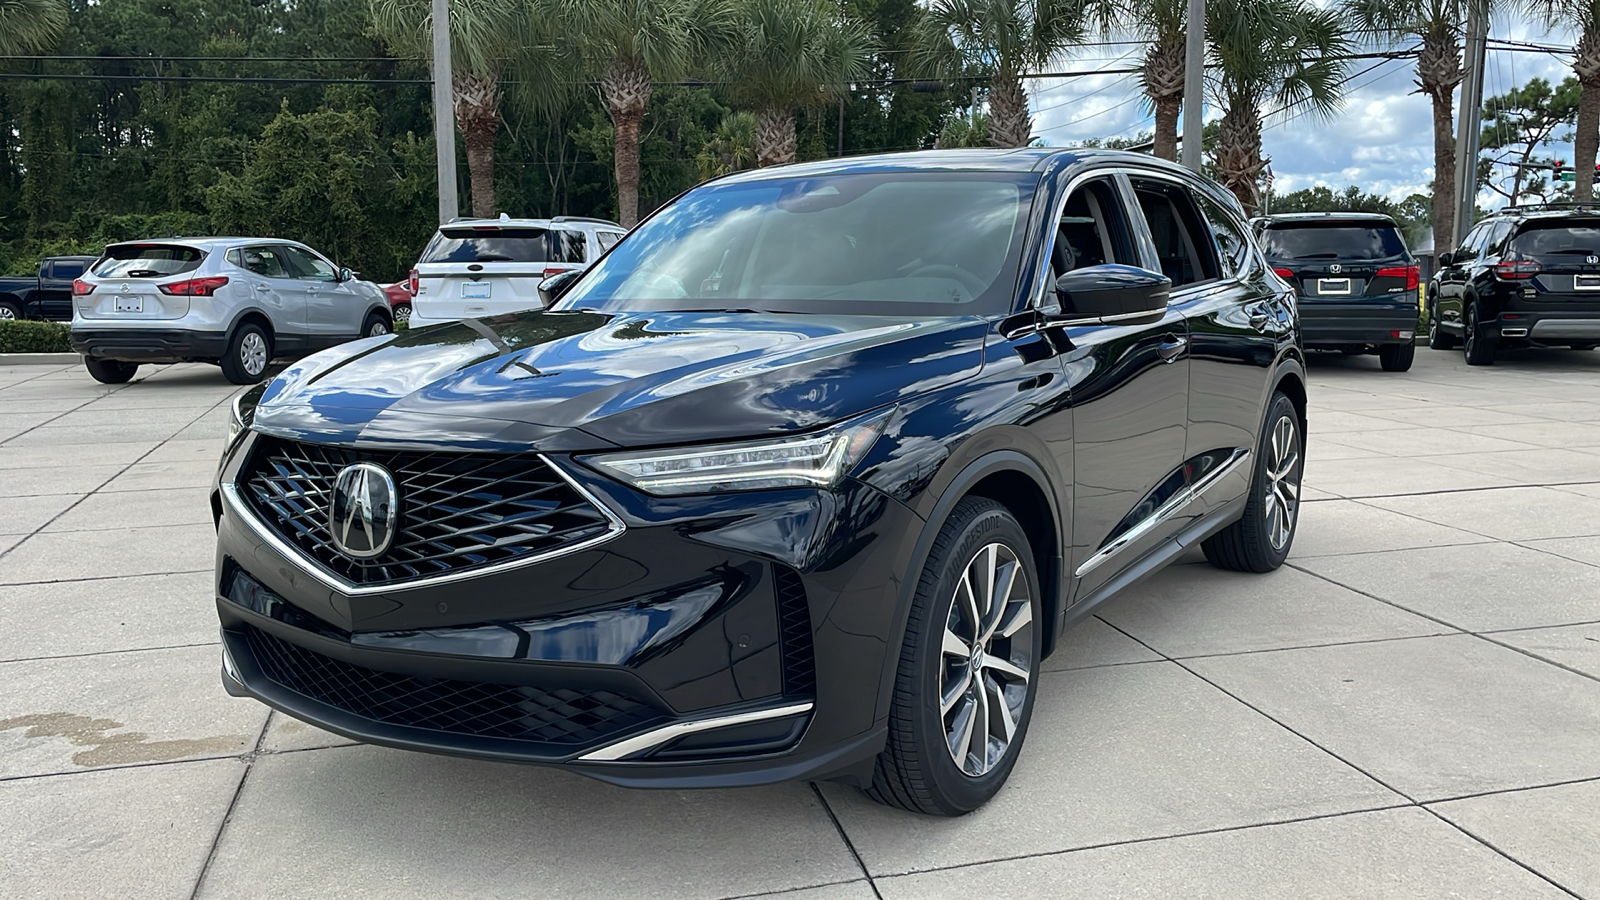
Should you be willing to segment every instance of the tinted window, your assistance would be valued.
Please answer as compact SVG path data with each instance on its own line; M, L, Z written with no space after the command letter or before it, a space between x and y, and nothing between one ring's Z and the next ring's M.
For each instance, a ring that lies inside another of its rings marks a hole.
M105 257L97 263L93 271L96 276L107 278L138 278L161 277L189 272L198 267L205 254L196 248L169 244L142 244L138 245L115 245L108 248Z
M597 237L600 248L602 252L607 251L619 241L622 235L615 232L603 231L597 231Z
M76 279L84 273L86 266L82 261L60 261L52 264L50 277L58 279Z
M1065 203L1052 248L1051 261L1052 274L1056 276L1075 269L1109 263L1139 265L1116 194L1110 183L1097 180L1076 189Z
M1563 259L1567 262L1583 262L1590 255L1600 256L1600 220L1563 220L1543 222L1537 221L1525 223L1519 233L1512 240L1507 249L1507 256L1538 260L1547 259Z
M585 262L587 257L586 249L587 245L586 235L580 231L559 230L550 233L556 248L551 261L555 262L580 264Z
M1487 222L1472 229L1466 236L1457 252L1457 263L1469 260L1476 259L1488 233L1491 227Z
M294 278L285 262L279 248L267 246L246 248L236 251L239 255L239 266L253 273L268 278ZM230 252L230 261L234 252Z
M1348 223L1297 223L1292 225L1270 225L1262 235L1263 248L1269 257L1278 260L1381 260L1404 256L1407 251L1397 229L1391 225L1360 225Z
M1136 194L1155 245L1161 270L1176 287L1219 277L1211 251L1211 238L1195 211L1187 192L1179 186L1163 182L1134 181Z
M1195 198L1202 214L1209 224L1216 240L1221 257L1220 261L1225 275L1232 276L1248 270L1252 249L1243 229L1234 217L1226 211L1224 207L1203 194L1196 194Z
M424 263L522 262L537 262L560 261L550 259L548 233L545 228L525 227L474 226L470 227L449 227L441 229L424 251L420 261Z
M302 279L322 281L337 281L338 277L337 270L330 264L319 257L300 248L290 246L283 248L294 277Z
M561 308L634 309L752 309L768 311L951 315L987 314L1011 310L1021 237L1038 176L979 172L893 173L834 175L713 184L696 189L636 229L562 299Z

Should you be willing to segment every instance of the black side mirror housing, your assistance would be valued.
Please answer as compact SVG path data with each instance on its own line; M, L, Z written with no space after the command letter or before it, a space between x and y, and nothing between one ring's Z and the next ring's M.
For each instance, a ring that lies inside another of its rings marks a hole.
M542 308L548 309L570 289L582 273L579 271L573 270L559 273L539 283L537 290Z
M1437 265L1442 268L1447 267L1453 264L1455 259L1455 255L1448 251L1439 254L1437 258Z
M1172 284L1170 279L1163 274L1136 267L1114 264L1103 264L1068 271L1056 280L1055 290L1061 310L1051 317L1072 324L1148 324L1158 321L1165 315Z

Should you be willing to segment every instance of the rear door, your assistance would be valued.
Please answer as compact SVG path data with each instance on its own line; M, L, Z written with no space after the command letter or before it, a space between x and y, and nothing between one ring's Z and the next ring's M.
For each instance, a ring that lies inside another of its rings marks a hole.
M566 266L552 259L552 237L547 227L480 223L443 226L422 254L417 267L419 289L414 302L414 314L429 319L462 319L542 307L536 289L553 261L563 270Z
M303 284L296 276L284 247L276 244L261 244L232 249L228 252L227 261L243 274L236 276L241 283L235 296L266 312L273 325L277 349L287 352L297 352L307 347L307 295Z

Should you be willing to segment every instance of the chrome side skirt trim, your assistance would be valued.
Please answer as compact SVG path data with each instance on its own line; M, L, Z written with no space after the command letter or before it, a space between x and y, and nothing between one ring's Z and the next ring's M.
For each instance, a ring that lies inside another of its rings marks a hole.
M583 541L547 552L487 566L396 583L383 583L368 585L355 585L329 571L296 547L284 540L254 514L233 482L223 482L220 487L226 508L279 554L302 563L302 570L324 586L347 596L354 596L389 593L455 582L550 560L586 550L617 537L627 529L620 518L558 466L541 456L541 460L581 496L601 512L609 526L606 532Z
M1251 456L1251 450L1239 447L1226 462L1209 472L1199 481L1179 491L1150 515L1105 545L1081 564L1074 572L1075 577L1082 577L1110 559L1180 512L1223 477L1235 470Z
M677 737L718 728L749 723L804 713L812 709L813 703L808 701L792 705L693 721L676 722L615 743L590 752L578 758L578 762L598 762L617 761L636 753L657 747Z

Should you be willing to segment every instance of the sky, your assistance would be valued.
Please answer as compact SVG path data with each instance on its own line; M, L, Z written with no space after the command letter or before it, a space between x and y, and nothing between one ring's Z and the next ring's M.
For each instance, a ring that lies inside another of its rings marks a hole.
M1433 176L1431 104L1427 96L1414 92L1414 58L1388 61L1352 79L1343 109L1331 119L1269 117L1263 132L1263 152L1270 159L1276 194L1321 185L1340 190L1349 185L1399 200L1430 185ZM1154 127L1133 74L1032 80L1029 97L1037 134L1049 145L1063 145L1091 138L1132 137ZM1537 76L1556 84L1571 73L1570 58L1543 53L1496 50L1491 43L1486 62L1485 99ZM1059 62L1059 71L1118 69L1136 65L1143 48L1131 42L1082 49ZM1490 39L1571 46L1570 33L1545 31L1542 27L1498 18L1491 25ZM1560 158L1571 159L1571 145L1555 145L1545 152ZM1479 199L1486 208L1504 202L1486 190ZM1356 75L1379 61L1353 61L1350 75ZM1220 117L1222 111L1207 107L1206 120Z

